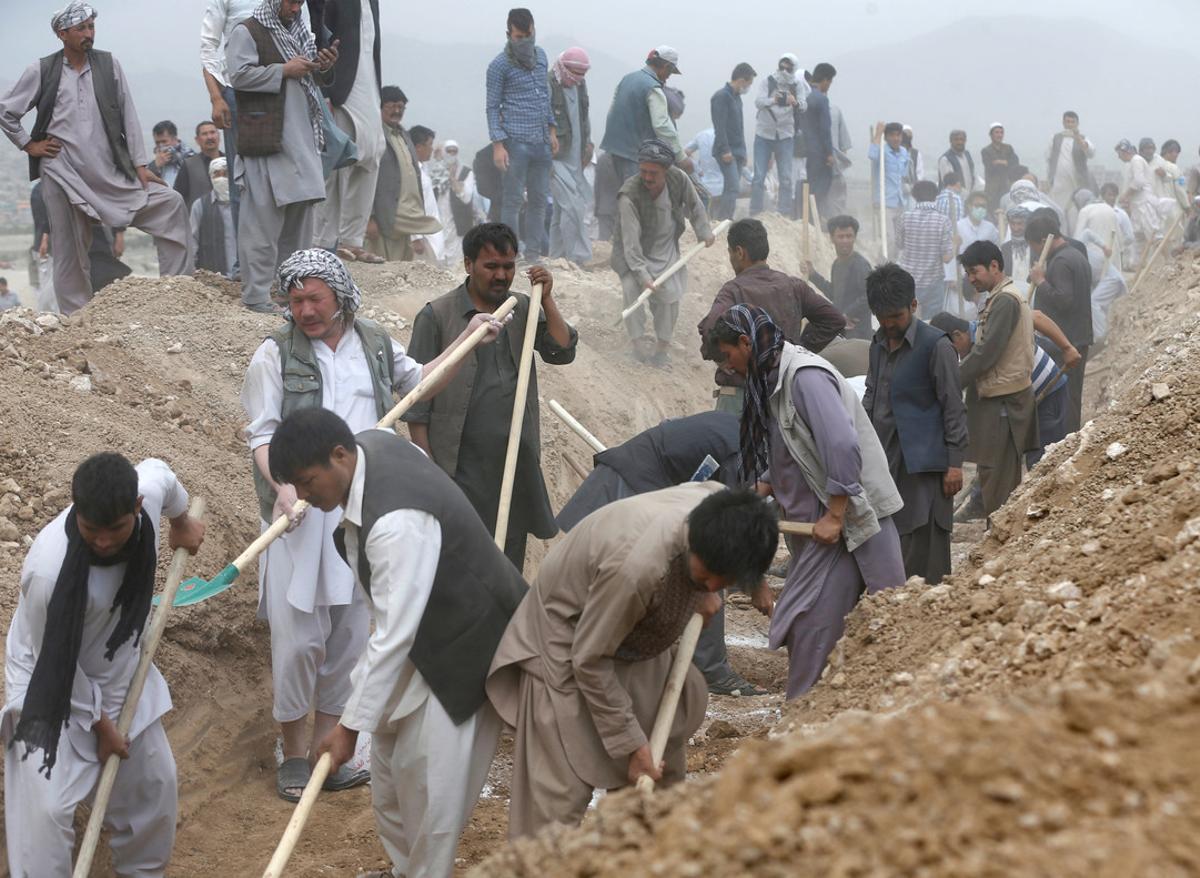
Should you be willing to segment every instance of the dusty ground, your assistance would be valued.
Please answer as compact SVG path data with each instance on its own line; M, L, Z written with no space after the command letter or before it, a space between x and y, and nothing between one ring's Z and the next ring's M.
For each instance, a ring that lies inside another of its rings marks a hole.
M1176 277L1152 279L1113 330L1118 343L1096 360L1094 389L1119 401L1094 427L1086 448L1064 467L1079 440L1065 442L1011 505L991 538L974 548L978 527L959 534L960 573L942 589L913 588L867 603L853 618L837 667L809 698L785 709L779 694L752 699L716 698L688 756L699 783L645 805L627 796L611 796L583 832L503 851L477 874L795 874L801 861L815 874L1003 874L1041 872L1051 851L1061 851L1066 875L1090 862L1100 874L1185 874L1196 853L1182 827L1196 824L1197 765L1181 757L1181 741L1198 730L1190 626L1196 626L1195 549L1186 535L1200 509L1195 421L1200 385L1188 368L1198 355L1190 333L1200 275L1190 266ZM37 325L0 317L0 517L0 624L8 625L25 543L66 503L69 474L84 454L103 449L164 457L209 505L209 539L190 571L211 576L245 545L259 529L237 395L248 357L274 321L242 310L226 285L189 280L130 279L117 284L67 325ZM174 614L159 660L176 703L166 722L180 772L180 825L172 875L259 875L291 812L273 793L275 727L270 720L267 631L255 618L256 588L250 576L218 599ZM729 270L720 244L695 260L669 370L653 371L628 359L615 278L608 270L559 269L555 296L582 338L577 362L566 368L541 367L543 462L554 505L561 505L580 482L563 455L587 463L589 450L543 404L557 398L604 442L615 443L663 419L711 407L711 366L697 357L694 327ZM288 875L329 877L384 865L365 789L321 798ZM418 308L461 278L420 265L357 266L367 314L388 321L402 341ZM780 693L784 656L765 650L765 620L737 599L728 613L732 660L753 682ZM464 871L504 848L508 745L504 745L459 852ZM772 221L773 265L798 274L800 244L795 225ZM1153 364L1172 395L1153 403L1143 371ZM1081 591L1048 598L1045 587L1070 578ZM1109 462L1104 449L1118 439L1130 450ZM545 547L535 544L526 573L532 577ZM997 581L977 586L986 558ZM1035 766L1024 758L1033 747L1046 756Z

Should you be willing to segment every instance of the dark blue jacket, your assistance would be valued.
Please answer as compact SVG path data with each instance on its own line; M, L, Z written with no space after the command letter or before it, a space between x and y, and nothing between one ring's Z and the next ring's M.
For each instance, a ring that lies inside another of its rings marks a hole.
M727 151L737 159L746 160L747 150L745 136L742 97L735 93L731 85L727 83L712 96L710 103L711 115L714 131L714 142L711 154L719 160Z
M827 95L814 88L807 97L807 108L800 116L805 142L807 156L823 161L827 157L833 154L830 103Z
M945 436L944 412L936 393L930 366L936 345L947 334L920 320L914 320L916 329L912 352L903 358L892 377L890 399L906 470L910 473L944 472L950 467L949 452ZM876 374L880 357L885 356L883 344L874 341L870 349L870 374Z

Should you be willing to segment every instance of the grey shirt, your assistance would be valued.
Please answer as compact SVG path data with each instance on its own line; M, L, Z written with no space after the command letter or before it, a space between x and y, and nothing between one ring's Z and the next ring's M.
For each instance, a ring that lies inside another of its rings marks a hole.
M618 220L621 224L622 242L626 264L644 289L664 270L680 257L671 210L669 186L665 186L655 202L655 227L652 231L650 251L646 253L642 247L642 230L637 208L630 197L618 197ZM684 211L698 239L704 240L711 232L708 216L703 204L692 185L686 186ZM656 301L665 304L673 304L681 299L687 287L687 268L684 267L665 282L655 295Z
M132 224L134 215L148 204L147 191L137 179L130 180L117 168L96 101L90 63L85 61L82 71L77 71L64 59L53 117L47 132L63 145L56 158L42 158L40 174L53 180L65 190L70 201L93 219L107 226L123 228ZM36 62L25 69L16 83L0 101L0 127L15 146L22 150L32 138L21 124L22 117L32 110L41 84L40 62ZM113 58L113 67L128 149L135 167L144 166L146 161L142 130L121 65Z
M323 167L310 119L307 98L303 88L297 80L283 77L283 64L260 65L257 47L247 28L239 25L234 29L227 42L226 61L232 86L237 90L266 93L285 92L283 146L278 154L260 157L237 157L237 179L243 186L247 195L262 204L270 200L279 209L291 204L319 201L325 199L325 183Z

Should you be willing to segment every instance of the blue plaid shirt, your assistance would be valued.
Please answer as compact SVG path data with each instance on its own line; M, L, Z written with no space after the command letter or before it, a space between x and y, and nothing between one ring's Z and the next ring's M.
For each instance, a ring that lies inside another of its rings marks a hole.
M503 50L489 65L486 76L486 112L491 142L505 141L510 139L526 143L541 144L549 142L549 127L555 124L550 102L547 56L541 47L535 47L535 65L530 71L513 64Z
M944 282L944 257L953 257L954 249L950 219L939 211L934 202L918 202L915 207L902 215L897 227L896 242L899 252L898 264L913 277L918 288Z

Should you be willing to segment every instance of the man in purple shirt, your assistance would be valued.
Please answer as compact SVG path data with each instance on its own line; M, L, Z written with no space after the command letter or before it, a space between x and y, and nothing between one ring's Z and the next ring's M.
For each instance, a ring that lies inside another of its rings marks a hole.
M769 643L772 648L787 647L789 655L788 699L796 698L818 682L829 655L844 631L844 620L863 593L903 585L906 580L898 533L891 517L904 505L889 473L887 457L866 413L846 380L821 357L785 341L781 330L760 307L736 305L720 318L708 336L729 367L745 378L746 390L741 426L741 479L758 485L759 493L773 495L787 520L813 524L811 539L788 537L791 561L782 593L770 619ZM769 606L771 598L765 585L754 594L755 607Z

